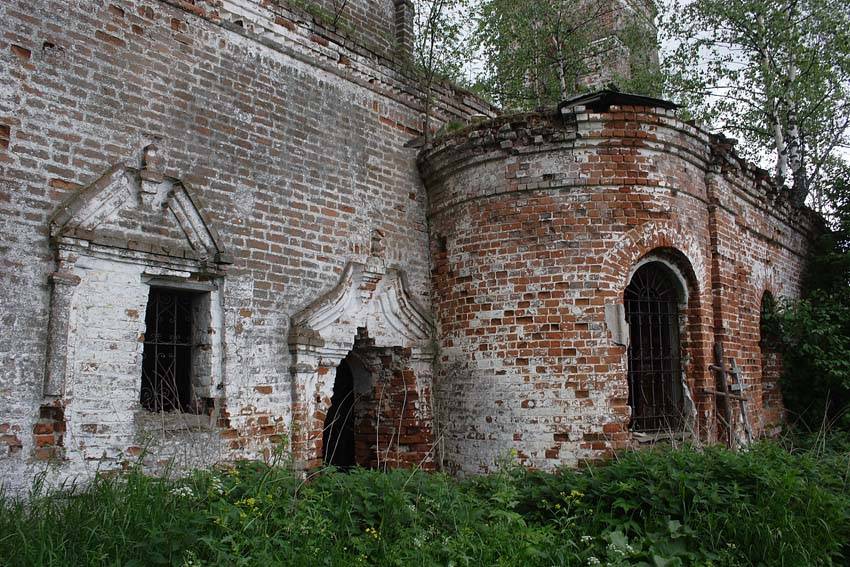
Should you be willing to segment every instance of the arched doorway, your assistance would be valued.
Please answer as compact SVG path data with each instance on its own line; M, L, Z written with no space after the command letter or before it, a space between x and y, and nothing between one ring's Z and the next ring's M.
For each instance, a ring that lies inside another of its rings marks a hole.
M338 390L342 393L345 373L344 360L351 371L354 394L354 460L356 464L372 468L420 467L435 469L430 410L430 388L434 357L433 324L426 311L411 298L400 270L386 266L382 258L370 257L367 263L349 262L336 286L292 317L288 339L292 355L292 445L296 468L309 470L322 466L328 457L336 458L342 443L326 437L325 432L338 369L342 366ZM375 335L369 336L366 326L372 326ZM349 412L339 412L343 418Z
M628 370L629 402L632 411L631 430L639 432L679 431L684 428L684 395L681 376L680 335L680 314L679 307L683 300L680 279L664 261L650 261L638 267L624 293L626 319L629 326Z

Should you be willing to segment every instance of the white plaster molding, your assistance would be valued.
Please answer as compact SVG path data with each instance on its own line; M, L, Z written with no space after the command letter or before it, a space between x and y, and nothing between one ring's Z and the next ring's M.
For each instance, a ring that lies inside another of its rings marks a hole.
M372 256L365 263L352 261L345 267L339 281L332 289L292 317L289 340L293 358L292 371L292 398L295 409L293 428L301 431L300 438L294 441L299 467L306 467L321 457L315 450L316 431L321 429L321 419L331 398L336 368L353 348L358 328L365 327L375 347L400 347L410 349L410 359L420 370L431 367L435 354L433 338L435 329L433 321L409 294L403 272L395 268L387 268L383 259Z
M347 353L351 348L358 327L366 327L376 346L399 346L418 350L422 352L431 352L434 323L408 292L403 272L395 268L387 269L382 261L371 258L367 263L351 262L346 266L340 279L336 286L292 318L290 342L294 349L312 346L315 352L326 350L330 354Z
M97 245L131 250L145 254L153 250L147 250L143 242L112 242L99 236L98 231L101 226L118 216L122 210L147 207L159 207L167 210L180 228L194 257L189 260L225 264L229 261L210 222L206 219L197 197L190 194L186 183L176 179L163 177L159 180L151 181L151 172L146 169L140 170L117 164L90 185L77 193L60 207L50 220L50 234L54 242L69 246L88 249L90 254Z
M148 288L154 280L158 285L209 292L209 300L209 374L197 379L198 393L204 397L215 397L216 388L223 382L224 332L223 300L221 289L224 264L230 263L221 247L219 238L204 214L198 198L189 191L185 182L161 174L158 149L152 145L144 149L142 169L135 169L122 164L116 165L87 187L81 190L59 208L50 220L49 231L56 251L57 271L51 276L52 290L48 334L48 352L43 389L44 396L69 397L73 386L74 366L77 362L78 332L75 322L79 310L101 303L104 298L85 296L91 293L87 286L77 287L80 282L107 274L126 273ZM175 223L186 242L185 249L169 251L137 234L124 238L103 229L123 211L145 208L146 216L139 217L145 232L155 233L157 226L147 226L146 221ZM130 305L144 318L144 305ZM203 282L193 279L195 274L204 274ZM127 374L135 374L137 369L131 368Z

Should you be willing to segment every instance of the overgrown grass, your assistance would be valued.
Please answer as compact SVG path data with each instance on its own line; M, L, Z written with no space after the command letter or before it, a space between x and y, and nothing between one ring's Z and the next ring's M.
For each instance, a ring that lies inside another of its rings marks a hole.
M498 474L458 481L440 474L362 471L321 474L306 483L286 468L245 461L228 470L199 471L187 479L172 481L132 472L121 477L101 477L87 487L35 496L26 503L6 499L0 506L0 565L400 565L727 565L847 565L850 560L849 442L830 450L820 442L805 450L791 450L772 443L760 443L744 454L718 448L662 450L627 453L608 465L554 474L527 471L506 461Z

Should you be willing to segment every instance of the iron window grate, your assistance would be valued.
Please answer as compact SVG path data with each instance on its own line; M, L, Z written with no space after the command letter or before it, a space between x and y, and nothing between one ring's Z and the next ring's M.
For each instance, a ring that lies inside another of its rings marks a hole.
M171 290L151 288L146 314L146 329L143 356L143 370L140 402L147 410L156 411L188 410L191 399L191 376L193 294Z
M630 345L628 351L628 365L629 403L632 409L632 430L648 432L669 430L679 431L683 424L683 394L680 375L679 316L678 295L675 282L666 267L655 264L647 264L637 270L625 292L625 309L630 332Z

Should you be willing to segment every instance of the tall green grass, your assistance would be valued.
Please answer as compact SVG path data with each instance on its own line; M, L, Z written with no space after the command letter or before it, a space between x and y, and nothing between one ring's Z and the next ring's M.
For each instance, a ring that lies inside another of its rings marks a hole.
M797 566L850 564L850 497L848 490L850 455L847 448L792 450L764 442L741 454L718 448L663 450L626 453L607 465L553 474L527 471L506 461L497 474L459 481L440 474L356 470L348 474L329 472L304 481L287 468L242 461L232 468L195 472L191 477L173 481L132 472L120 477L100 477L86 487L33 495L27 502L4 499L0 507L0 565L279 565L296 566L341 565L638 565Z

